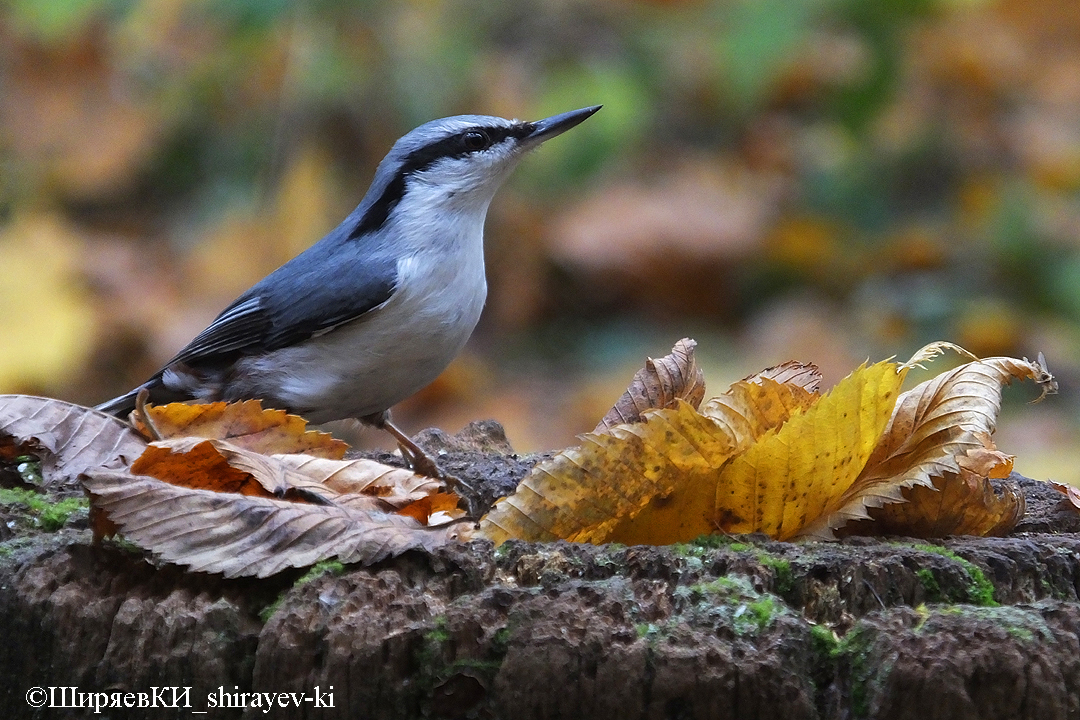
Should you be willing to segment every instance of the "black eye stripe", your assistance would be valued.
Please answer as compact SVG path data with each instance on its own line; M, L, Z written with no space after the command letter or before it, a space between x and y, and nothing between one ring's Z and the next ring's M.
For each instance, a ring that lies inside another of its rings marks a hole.
M525 137L533 131L533 123L520 123L509 127L505 126L467 128L460 132L429 144L412 152L405 158L401 171L404 175L424 170L439 159L462 157L476 150L467 146L465 136L470 133L479 131L489 138L488 146L498 145L509 137L520 139Z
M368 232L372 232L380 228L386 221L390 213L404 195L407 177L412 174L424 170L440 159L462 157L476 151L466 147L464 138L467 133L477 131L484 133L489 141L487 147L499 144L509 137L521 139L531 134L534 129L534 123L517 123L511 126L479 126L468 128L413 151L406 156L399 171L389 182L380 196L367 211L355 228L350 233L347 239L354 239Z

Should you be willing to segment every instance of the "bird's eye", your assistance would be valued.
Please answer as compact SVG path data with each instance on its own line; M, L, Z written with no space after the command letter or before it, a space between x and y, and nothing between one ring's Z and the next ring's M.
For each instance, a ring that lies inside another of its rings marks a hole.
M477 151L485 149L491 144L487 134L480 130L471 130L464 133L463 137L463 141L465 148L471 151Z

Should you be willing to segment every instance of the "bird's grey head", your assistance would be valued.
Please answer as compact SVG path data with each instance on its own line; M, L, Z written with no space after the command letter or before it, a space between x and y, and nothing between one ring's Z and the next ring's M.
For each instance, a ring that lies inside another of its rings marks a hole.
M378 167L371 188L357 211L359 223L352 232L352 237L379 229L407 193L421 197L425 211L445 210L454 208L466 211L484 210L499 187L523 155L543 142L577 125L599 110L601 106L593 106L530 122L480 115L462 115L431 121L416 128L398 140Z

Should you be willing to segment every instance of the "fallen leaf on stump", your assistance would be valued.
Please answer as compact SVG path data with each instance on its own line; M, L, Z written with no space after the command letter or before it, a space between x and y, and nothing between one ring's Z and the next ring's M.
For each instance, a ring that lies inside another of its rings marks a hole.
M764 377L735 383L725 396L712 400L699 414L690 403L678 400L674 408L647 410L642 417L644 422L614 426L605 433L582 435L583 445L565 450L537 467L521 482L516 493L498 502L481 523L481 535L498 543L512 537L537 540L558 539L586 542L669 543L715 531L714 517L715 477L724 464L760 436L780 426L794 413L802 410L813 396L800 386L790 387Z
M426 476L417 474L410 470L386 465L371 459L335 460L300 454L279 454L272 457L293 470L343 496L351 494L380 499L387 506L400 507L433 494L443 485L439 480Z
M411 517L374 510L363 510L337 505L310 505L269 498L186 488L148 477L113 471L91 471L82 477L94 505L105 512L124 537L167 561L184 565L195 571L221 573L226 577L254 576L263 578L290 567L305 567L330 558L346 563L370 564L412 549L431 550L461 538L468 528L459 524L427 528Z
M712 527L730 533L762 532L781 541L796 536L813 520L842 505L844 494L850 491L888 421L907 369L887 361L867 367L860 367L804 412L793 415L778 431L765 435L723 469L714 484L715 501Z
M234 445L264 454L287 453L300 453L332 459L342 459L348 448L347 444L326 433L307 429L307 420L279 409L264 408L258 399L230 403L220 402L205 404L174 403L146 407L152 430L137 412L132 414L133 427L147 438L165 440L184 437L199 437L211 439L227 440Z
M1073 486L1053 481L1049 481L1050 485L1059 492L1063 494L1068 501L1078 510L1080 510L1080 488Z
M0 437L11 438L9 446L17 448L17 454L32 453L41 460L43 482L46 487L73 485L80 474L88 469L125 466L142 453L146 446L145 441L124 422L112 416L93 409L54 399L21 395L0 395Z
M648 410L674 407L677 400L683 400L696 409L704 397L705 387L703 374L694 357L695 340L684 338L676 343L669 354L657 360L647 357L645 366L635 374L629 387L592 431L597 434L606 432L617 425L634 423L642 421L642 413Z
M999 493L989 480L963 468L959 474L949 472L934 478L932 487L920 485L902 490L904 502L894 502L867 510L871 519L849 522L838 531L837 535L898 535L922 538L938 538L954 535L964 535L1000 537L1009 534L1023 516L1026 509L1026 501L1018 484L1014 482L1003 482Z
M852 520L869 518L867 509L904 500L902 489L920 485L933 488L935 479L949 474L959 477L962 459L970 465L975 451L995 449L991 438L1000 408L1002 386L1014 379L1030 379L1039 384L1045 394L1057 389L1041 358L1035 362L1010 358L992 358L969 362L922 383L900 397L888 426L857 482L842 496L839 508L809 524L802 534L830 540L833 530ZM999 508L1006 516L1012 511Z
M997 451L990 439L1000 404L1001 386L1016 378L1034 379L1047 392L1056 388L1044 362L1001 358L970 362L900 395L898 391L908 369L956 346L935 342L903 364L885 362L859 368L822 397L816 394L815 371L809 367L779 366L737 383L725 394L704 404L699 412L681 400L672 408L641 411L642 422L612 426L536 466L513 495L501 500L481 522L479 535L500 543L508 539L641 543L688 541L705 532L764 532L777 539L813 536L825 539L850 520L869 518L870 509L924 495L917 488L940 495L918 503L923 513L910 518L921 526L982 533L1003 532L1023 514L1022 496L1008 490L998 497L986 481L1012 460Z

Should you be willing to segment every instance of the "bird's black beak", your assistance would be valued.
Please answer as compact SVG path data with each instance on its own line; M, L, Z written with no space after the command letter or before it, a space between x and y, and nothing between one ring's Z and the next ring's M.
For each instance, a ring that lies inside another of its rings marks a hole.
M576 126L601 109L602 105L597 105L552 116L532 123L533 129L526 138L526 142L533 146L564 132Z

